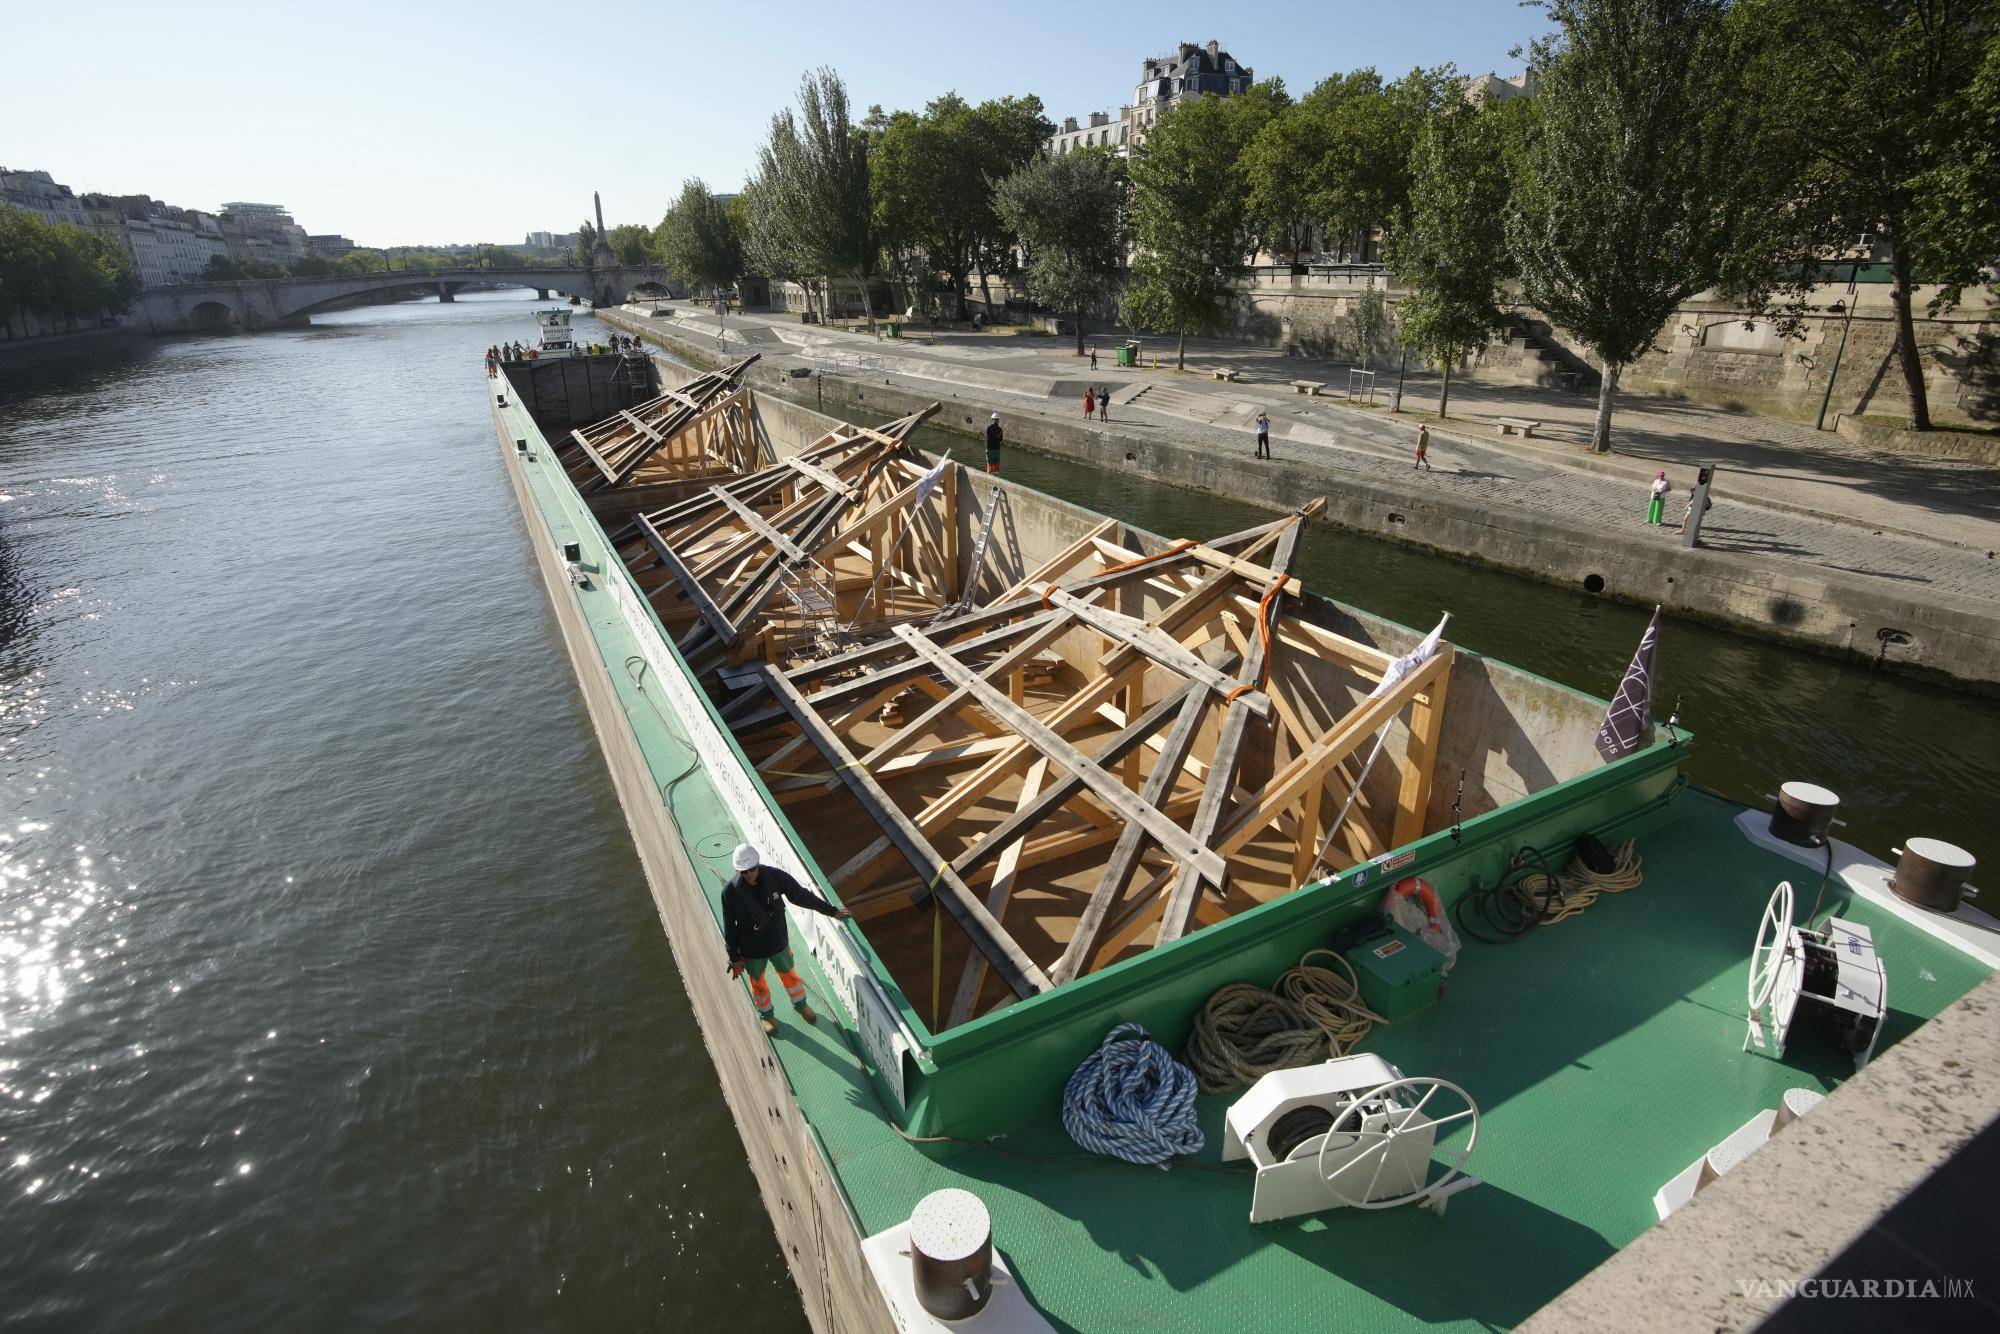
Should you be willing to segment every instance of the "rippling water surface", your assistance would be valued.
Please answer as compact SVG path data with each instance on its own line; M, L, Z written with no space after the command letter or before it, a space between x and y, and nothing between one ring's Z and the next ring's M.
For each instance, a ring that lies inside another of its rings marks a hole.
M541 591L494 445L477 363L488 343L533 335L531 293L498 293L329 314L299 332L157 342L120 355L0 371L0 1322L18 1329L626 1328L753 1316L760 1329L804 1324L688 1008Z

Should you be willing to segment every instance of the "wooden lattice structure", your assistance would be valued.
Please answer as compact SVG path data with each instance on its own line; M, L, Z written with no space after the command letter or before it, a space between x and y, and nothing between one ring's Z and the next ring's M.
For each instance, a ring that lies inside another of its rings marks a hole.
M755 354L726 367L702 374L687 383L555 441L558 460L572 482L585 494L621 488L731 477L754 471L768 461L770 452L757 419L751 392L742 382L743 375L758 358Z
M746 475L718 482L661 509L638 515L611 540L688 662L700 675L757 659L788 665L882 633L899 621L931 618L958 594L957 480L904 443L909 433L936 409L935 405L878 428L841 424L798 454Z
M826 657L741 671L724 713L780 801L796 808L794 822L908 995L929 998L933 1029L961 1024L1013 996L1032 996L1382 852L1423 833L1453 651L1446 643L1421 662L1402 661L1299 616L1301 590L1290 572L1304 522L1323 501L1296 514L1207 544L1180 542L1148 556L1116 545L1107 522L978 609L928 622L898 621L878 640ZM1372 743L1393 734L1388 768L1363 785Z

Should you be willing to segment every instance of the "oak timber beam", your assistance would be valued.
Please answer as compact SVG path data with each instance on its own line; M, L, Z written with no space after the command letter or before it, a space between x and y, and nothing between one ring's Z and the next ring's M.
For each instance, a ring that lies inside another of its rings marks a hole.
M945 910L951 914L973 943L1017 996L1031 996L1050 989L1048 978L909 819L901 811L782 674L766 667L767 686L821 752L839 778L907 860Z

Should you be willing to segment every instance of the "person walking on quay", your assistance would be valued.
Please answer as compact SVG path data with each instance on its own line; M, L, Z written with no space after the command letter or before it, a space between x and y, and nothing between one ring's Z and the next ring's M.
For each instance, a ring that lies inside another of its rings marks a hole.
M1260 409L1255 418L1256 444L1254 458L1267 459L1271 457L1269 438L1270 423L1267 412Z
M1098 354L1094 343L1089 350L1089 355L1090 367L1094 373L1098 368Z
M789 944L785 901L845 921L852 917L848 910L833 906L780 868L762 865L757 848L745 842L736 847L731 858L734 874L722 892L723 932L729 959L729 975L733 978L747 974L750 994L766 1034L777 1032L770 991L764 979L767 964L776 964L781 981L797 1014L810 1024L818 1017L807 1002L804 982L796 970Z
M1088 421L1095 415L1096 401L1095 388L1087 388L1083 402L1083 414Z
M497 378L498 366L498 352L496 347L490 346L486 351L484 359L486 371L490 379Z
M1108 409L1111 391L1108 387L1101 387L1098 392L1098 405L1099 421L1108 422Z
M1665 499L1671 488L1665 472L1661 470L1651 484L1646 520L1648 526L1658 526L1662 525Z
M1416 470L1433 470L1428 460L1429 434L1427 425L1420 424L1415 448Z
M1003 433L999 412L994 412L985 430L986 456L986 471L990 474L998 474L1001 470L1001 455L1003 440Z

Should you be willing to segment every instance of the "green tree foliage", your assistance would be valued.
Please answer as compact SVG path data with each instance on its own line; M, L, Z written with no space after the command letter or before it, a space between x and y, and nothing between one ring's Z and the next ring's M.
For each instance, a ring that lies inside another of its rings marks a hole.
M922 113L871 111L873 224L879 243L913 273L927 268L941 277L961 319L970 275L977 269L990 302L987 274L1010 265L1014 238L995 209L996 184L1035 157L1051 129L1037 98L1003 98L974 106L950 92L928 104Z
M1365 254L1371 233L1402 212L1410 190L1410 152L1425 117L1457 94L1450 66L1414 70L1386 85L1372 67L1330 77L1293 105L1278 99L1263 115L1239 165L1245 182L1249 220L1262 249L1298 254L1316 229L1329 238L1344 238Z
M983 168L984 147L975 110L954 93L932 101L922 113L900 112L886 118L873 150L871 166L874 229L885 247L900 254L917 253L927 268L942 276L957 318L966 318L964 296L982 240L997 229Z
M64 224L51 224L30 213L0 205L0 323L10 329L15 315L29 312L47 321L61 320L73 330L81 320L102 312L123 310L139 290L128 257L117 245L88 231Z
M1520 117L1504 109L1515 103L1495 102L1478 111L1460 99L1430 115L1419 134L1410 159L1412 186L1408 207L1388 236L1387 262L1396 279L1411 289L1396 309L1403 345L1442 366L1444 378L1438 415L1447 416L1451 368L1502 325L1496 293L1509 268L1504 219L1510 186L1507 145Z
M215 281L231 281L242 280L246 275L241 265L231 256L225 253L210 255L203 268L201 275L204 279Z
M779 249L793 256L804 274L850 276L859 286L871 332L875 332L875 317L867 279L876 266L877 250L870 196L869 138L866 131L852 123L846 87L836 72L824 67L802 78L797 116L788 108L774 115L760 158L757 186Z
M1713 282L1740 206L1738 146L1735 139L1737 63L1720 0L1548 0L1547 9L1560 31L1533 46L1542 104L1528 139L1507 229L1526 299L1595 352L1604 368L1592 448L1608 452L1613 395L1620 370L1643 352L1679 303Z
M1381 290L1370 286L1353 301L1350 311L1350 320L1354 331L1356 346L1363 360L1364 367L1372 367L1372 356L1386 325L1386 312L1384 299Z
M597 240L597 232L592 222L586 218L579 226L577 242L569 257L576 265L586 267L592 264Z
M732 289L745 268L744 249L731 209L716 199L702 180L695 178L684 182L681 192L654 232L657 251L671 272L693 286L711 291Z
M618 263L626 265L645 265L655 261L656 255L653 249L653 230L637 224L620 224L610 228L607 238L608 243Z
M1877 237L1890 248L1897 356L1913 429L1929 429L1929 408L1911 306L1915 283L1940 284L1932 315L1953 304L2000 252L2000 152L1993 137L2000 128L2000 3L1991 0L1747 0L1732 17L1748 54L1742 88L1755 124L1754 153L1762 204L1739 230L1726 267L1724 285L1789 331L1798 327L1820 268L1813 261L1852 248L1861 236Z
M995 205L1002 222L1027 250L1026 277L1031 298L1047 307L1073 313L1078 354L1084 351L1084 329L1088 313L1105 299L1115 287L1128 245L1127 211L1128 183L1123 161L1108 149L1096 148L1054 157L1040 156L1006 178L996 192Z
M1177 333L1177 364L1184 367L1186 333L1211 331L1221 326L1249 245L1243 184L1236 165L1243 150L1261 128L1271 100L1239 107L1245 98L1198 97L1185 100L1157 120L1132 162L1132 230L1137 252L1121 304L1125 320L1139 327Z
M338 272L337 266L330 260L322 256L308 254L293 262L289 267L290 275L296 277L320 277L333 275Z

